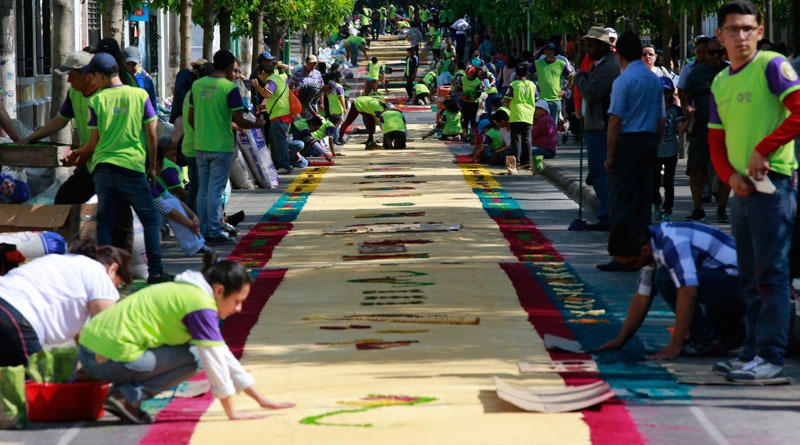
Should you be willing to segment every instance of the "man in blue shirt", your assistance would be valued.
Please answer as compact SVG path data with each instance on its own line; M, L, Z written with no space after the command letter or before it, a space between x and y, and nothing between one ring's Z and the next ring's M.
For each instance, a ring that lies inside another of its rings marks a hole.
M636 293L631 301L622 328L615 339L599 347L597 351L618 349L631 339L646 317L656 293L660 294L676 314L674 330L671 343L659 352L647 358L659 360L674 359L681 354L698 356L724 352L739 346L744 338L744 322L745 306L739 284L735 241L731 236L718 229L700 223L684 222L646 226L633 222L626 221L618 224L611 231L608 244L609 254L619 263L640 270ZM689 340L684 343L688 333Z
M649 70L641 60L642 47L639 37L631 32L626 32L617 41L617 52L624 73L613 81L610 103L605 167L609 174L609 221L612 228L624 220L646 225L651 223L651 190L649 185L653 183L653 173L659 144L666 119L662 84L658 77Z

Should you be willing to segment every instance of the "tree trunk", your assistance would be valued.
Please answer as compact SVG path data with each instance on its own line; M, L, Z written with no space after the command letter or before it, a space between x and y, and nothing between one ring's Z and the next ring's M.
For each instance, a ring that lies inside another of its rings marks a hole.
M288 25L286 22L281 22L276 19L269 21L267 28L269 32L270 51L276 55L282 50L280 43L285 38ZM283 59L288 59L285 55Z
M662 12L662 26L663 32L662 41L663 39L662 45L664 53L662 60L665 66L669 69L669 65L672 57L671 53L672 49L673 25L671 5L671 0L664 0Z
M191 32L192 18L193 0L180 0L180 25L180 59L179 64L180 68L188 68L192 60L191 49Z
M251 73L256 72L258 55L263 51L264 29L264 14L261 6L250 14L252 26L252 33L253 37L252 46L252 55L251 62L252 66Z
M693 16L693 32L692 36L695 37L698 35L702 34L702 18L703 20L702 5L696 5Z
M57 67L62 65L74 50L74 2L70 0L52 0L52 28L54 32L51 48L52 67ZM51 84L51 96L50 119L54 118L58 113L61 104L66 98L69 86L66 76L53 73ZM70 130L71 126L67 126L51 137L51 141L72 142Z
M241 42L241 58L240 69L248 76L253 72L251 68L252 64L252 56L251 39L242 37Z
M219 21L220 35L220 48L230 51L231 47L231 10L221 10L218 17Z
M103 0L102 25L102 38L114 38L119 44L122 49L123 25L123 2L119 0Z
M204 10L203 17L203 58L204 58L210 61L213 57L214 24L214 0L203 0L203 6Z
M13 119L16 115L15 111L16 101L16 73L14 69L16 56L15 51L16 46L15 41L15 31L16 26L14 12L14 0L0 0L0 29L5 30L0 37L0 94L0 103Z
M173 13L168 14L168 28L169 38L167 63L168 63L166 86L167 95L174 91L175 79L178 72L181 68L180 59L180 52L174 50L180 47L179 17Z
M633 6L632 13L633 17L631 21L632 28L634 33L641 36L640 27L640 9L639 5Z
M311 43L311 53L315 55L318 54L317 36L317 32L316 31L312 31L310 35Z

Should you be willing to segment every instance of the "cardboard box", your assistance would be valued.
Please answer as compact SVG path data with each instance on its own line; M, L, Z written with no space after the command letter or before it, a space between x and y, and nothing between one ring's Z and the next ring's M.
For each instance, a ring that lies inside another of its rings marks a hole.
M79 232L81 227L93 220L96 212L96 204L51 205L1 204L0 205L0 232L43 231L51 231L59 233L68 241Z

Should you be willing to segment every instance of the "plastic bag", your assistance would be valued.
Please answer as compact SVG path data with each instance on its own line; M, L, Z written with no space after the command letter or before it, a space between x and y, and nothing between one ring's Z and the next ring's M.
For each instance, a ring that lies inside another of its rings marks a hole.
M0 429L21 429L27 427L26 399L25 398L25 367L22 365L10 367L0 367Z
M29 356L28 361L27 374L30 379L38 383L53 383L54 375L54 358L51 351L41 350Z
M30 191L26 175L23 169L10 167L3 167L0 171L0 202L21 203L30 199Z
M257 187L252 173L237 143L234 149L235 151L235 157L230 170L230 181L232 182L233 186L239 189L254 189Z

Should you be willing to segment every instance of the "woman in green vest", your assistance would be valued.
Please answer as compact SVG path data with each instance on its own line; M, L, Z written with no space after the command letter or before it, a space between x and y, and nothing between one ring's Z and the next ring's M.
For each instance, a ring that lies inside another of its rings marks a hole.
M435 128L431 130L428 134L422 137L423 141L434 134L439 130L442 130L442 140L448 141L446 140L456 141L461 140L462 130L462 115L455 100L449 97L444 103L445 110L443 111L441 119Z
M394 109L388 109L381 115L380 122L383 134L383 145L384 149L405 149L407 140L407 131L406 122L403 114L400 110Z
M370 95L370 93L378 91L379 80L383 84L384 92L389 93L387 86L385 75L385 64L379 62L377 57L373 56L371 60L367 65L367 73L363 95Z

